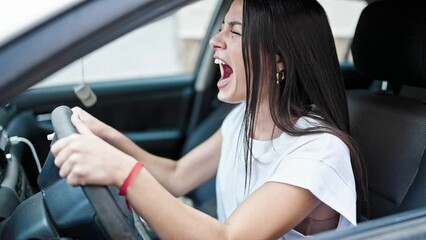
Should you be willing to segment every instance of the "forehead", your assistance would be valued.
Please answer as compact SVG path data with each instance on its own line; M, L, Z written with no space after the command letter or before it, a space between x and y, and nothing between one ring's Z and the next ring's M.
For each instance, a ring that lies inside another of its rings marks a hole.
M225 20L226 22L231 21L237 21L242 22L242 16L243 4L242 0L235 0L231 5L225 17Z

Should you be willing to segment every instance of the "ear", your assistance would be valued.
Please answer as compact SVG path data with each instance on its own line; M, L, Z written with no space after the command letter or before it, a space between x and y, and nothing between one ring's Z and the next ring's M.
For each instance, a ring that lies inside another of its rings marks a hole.
M283 58L281 55L277 54L276 57L276 68L278 72L281 72L285 70L285 66Z

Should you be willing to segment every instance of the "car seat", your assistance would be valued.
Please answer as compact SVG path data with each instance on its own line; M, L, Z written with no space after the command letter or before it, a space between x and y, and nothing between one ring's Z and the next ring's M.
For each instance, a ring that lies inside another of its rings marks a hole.
M369 212L363 212L367 218L374 218L426 206L426 83L426 3L422 1L397 1L391 0L371 3L363 11L360 17L353 40L352 49L354 64L357 70L362 74L373 79L380 81L381 88L375 92L369 89L347 91L351 125L351 134L356 141L366 164L369 192ZM386 84L394 86L391 89Z

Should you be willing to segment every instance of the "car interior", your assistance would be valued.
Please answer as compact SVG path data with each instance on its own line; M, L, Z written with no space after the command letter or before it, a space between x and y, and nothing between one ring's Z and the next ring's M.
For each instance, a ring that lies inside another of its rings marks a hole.
M426 179L422 177L424 170L426 134L426 116L424 99L417 99L409 96L410 89L401 89L406 87L413 88L426 88L425 62L423 45L425 41L424 28L425 11L424 5L410 4L400 5L398 1L384 1L372 4L365 9L360 18L353 41L352 49L355 67L361 73L373 79L378 79L382 81L381 87L375 92L364 90L354 90L348 91L348 98L351 116L352 134L358 143L366 163L369 186L370 206L370 212L367 218L375 218L419 207L426 206L424 195ZM389 84L387 88L382 88L384 80Z
M369 202L362 212L364 219L356 228L321 233L315 236L320 239L390 239L404 239L424 236L426 227L426 142L426 2L420 1L383 0L371 1L361 13L351 45L353 65L342 65L342 73L346 84L351 126L351 136L355 139L364 160L368 183ZM16 97L0 109L0 149L10 154L0 159L0 239L46 239L60 236L79 239L156 238L155 233L139 218L126 211L123 198L117 197L117 188L70 188L59 176L49 151L50 141L46 140L46 135L69 127L66 109L58 115L50 114L57 106L64 105L70 106L81 105L68 87L53 87L49 89L32 89ZM140 146L156 154L177 159L206 139L217 130L233 105L219 103L216 99L216 80L220 74L211 59L212 53L206 40L203 44L204 53L199 58L198 70L194 75L162 79L169 84L157 85L158 79L150 79L143 82L125 81L118 83L90 84L98 97L98 104L87 111L125 133ZM194 207L215 217L215 182L213 178L185 196ZM31 149L21 143L8 147L4 141L7 136L23 136L34 143L43 168L39 176ZM210 25L211 35L220 23L231 1L227 0L220 4L215 14L216 18ZM52 118L59 119L58 127L52 126ZM86 54L89 49L79 51L80 56ZM393 227L399 223L407 223L401 227ZM0 47L0 62L4 50ZM149 117L140 113L151 113ZM112 218L116 221L106 223ZM126 232L131 235L121 235ZM136 224L136 231L132 230Z
M372 80L369 89L357 89L356 84L357 78L344 79L351 82L353 89L348 89L347 94L350 115L351 135L356 141L363 157L367 174L369 193L369 202L362 214L368 219L357 228L362 230L371 226L378 226L370 223L372 219L383 218L382 224L398 221L404 221L405 217L424 212L426 204L425 198L426 180L425 164L426 156L426 93L425 48L426 36L424 31L426 15L425 2L413 1L403 5L400 1L378 1L370 4L362 11L355 33L352 44L352 50L354 65L362 85L367 78ZM388 233L380 235L376 232L362 237L387 239L391 236L404 238L417 236L418 232L400 234L389 228ZM357 230L342 234L337 234L330 236L324 235L324 239L354 236Z

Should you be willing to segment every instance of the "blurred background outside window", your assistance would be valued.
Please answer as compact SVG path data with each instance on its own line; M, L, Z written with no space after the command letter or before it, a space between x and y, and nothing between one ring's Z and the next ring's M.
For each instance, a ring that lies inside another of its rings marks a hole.
M200 51L200 47L205 39L206 33L211 19L219 2L218 0L204 0L188 6L154 23L133 31L122 37L78 60L39 83L36 87L50 86L81 83L84 74L85 82L113 81L134 79L138 80L153 77L163 77L186 74L190 74L194 71ZM339 61L351 61L350 45L358 18L362 10L366 5L365 1L319 0L327 13L335 39ZM43 6L46 13L55 8L60 8L57 0L32 1L24 0L0 0L0 7L13 3L17 5L21 4L24 12L20 12L20 18L14 18L13 13L8 13L7 18L16 20L7 22L15 24L14 29L9 23L0 28L0 40L6 38L4 33L13 29L24 30L26 25L21 23L27 21L31 16L34 20L31 24L37 24L43 17L34 18L35 12L43 12ZM62 6L68 6L80 2L80 0L62 0ZM26 15L25 10L34 10ZM29 3L37 7L28 7ZM6 15L0 9L0 14ZM45 17L50 15L45 13ZM32 25L27 23L27 27Z

